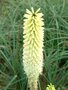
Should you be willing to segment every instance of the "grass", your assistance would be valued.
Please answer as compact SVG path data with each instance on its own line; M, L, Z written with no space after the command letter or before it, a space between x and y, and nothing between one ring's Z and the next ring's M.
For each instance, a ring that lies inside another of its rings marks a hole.
M0 44L0 90L28 90L27 78L25 73L23 69L22 62L22 57L23 33L23 17L26 8L30 9L32 5L35 9L36 9L40 7L42 12L43 12L44 16L45 30L44 29L45 34L44 41L44 53L43 51L44 57L44 63L43 74L40 76L39 81L39 90L45 90L46 86L50 83L54 84L56 88L56 90L67 90L68 88L68 1L66 0L29 0L1 0L0 7Z

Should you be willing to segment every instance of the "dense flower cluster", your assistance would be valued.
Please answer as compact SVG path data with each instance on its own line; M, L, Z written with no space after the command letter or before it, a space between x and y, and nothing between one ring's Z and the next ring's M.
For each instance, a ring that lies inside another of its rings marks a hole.
M24 28L23 26L24 30L23 32L24 36L23 37L24 39L23 44L24 42L23 47L23 64L25 72L28 78L28 83L30 88L35 87L33 88L37 88L37 83L39 75L40 74L42 73L43 65L43 42L44 32L43 31L44 27L42 26L44 26L43 17L42 19L43 14L39 12L41 10L39 9L36 11L35 12L33 8L31 8L31 11L27 9L26 10L26 14L24 16L25 20L24 18Z
M54 86L54 84L53 86L50 82L50 85L47 86L46 90L56 90Z

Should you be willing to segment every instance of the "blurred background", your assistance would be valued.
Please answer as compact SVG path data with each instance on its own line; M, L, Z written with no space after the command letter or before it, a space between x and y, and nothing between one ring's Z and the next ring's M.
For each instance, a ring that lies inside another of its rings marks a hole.
M25 13L26 9L31 9L31 7L34 7L35 10L39 8L41 8L41 11L44 15L44 21L45 25L44 34L44 53L43 51L44 59L44 64L43 71L42 75L39 76L38 87L39 85L39 90L46 90L46 86L51 83L56 86L56 90L68 90L68 0L0 0L0 90L28 90L27 77L23 69L22 59L23 43L23 16Z

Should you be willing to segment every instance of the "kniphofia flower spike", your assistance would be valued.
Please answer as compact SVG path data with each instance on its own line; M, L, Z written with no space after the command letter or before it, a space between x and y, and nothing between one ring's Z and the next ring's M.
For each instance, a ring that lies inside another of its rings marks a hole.
M23 37L24 39L23 44L24 42L23 47L23 62L24 70L28 78L28 82L30 89L31 90L37 90L37 83L39 76L42 72L43 66L43 44L44 30L42 29L44 29L43 25L44 27L43 17L42 19L43 14L41 13L40 12L40 8L36 11L35 12L33 8L31 8L31 11L27 9L26 10L26 14L24 16L25 20L24 18L24 28L23 26L24 30L23 32L24 36Z
M47 86L46 90L56 90L55 87L55 86L50 83L51 84Z

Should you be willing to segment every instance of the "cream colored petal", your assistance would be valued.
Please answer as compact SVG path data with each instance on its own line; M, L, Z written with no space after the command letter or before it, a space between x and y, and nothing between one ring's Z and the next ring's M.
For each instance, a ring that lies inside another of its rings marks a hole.
M37 13L37 17L42 17L43 15L43 13Z
M31 15L27 14L25 14L24 17L27 18L31 18Z
M34 11L33 7L31 7L32 13L34 13Z
M40 7L35 13L37 14L40 10Z
M27 9L26 9L26 13L31 14L33 13L29 10Z

